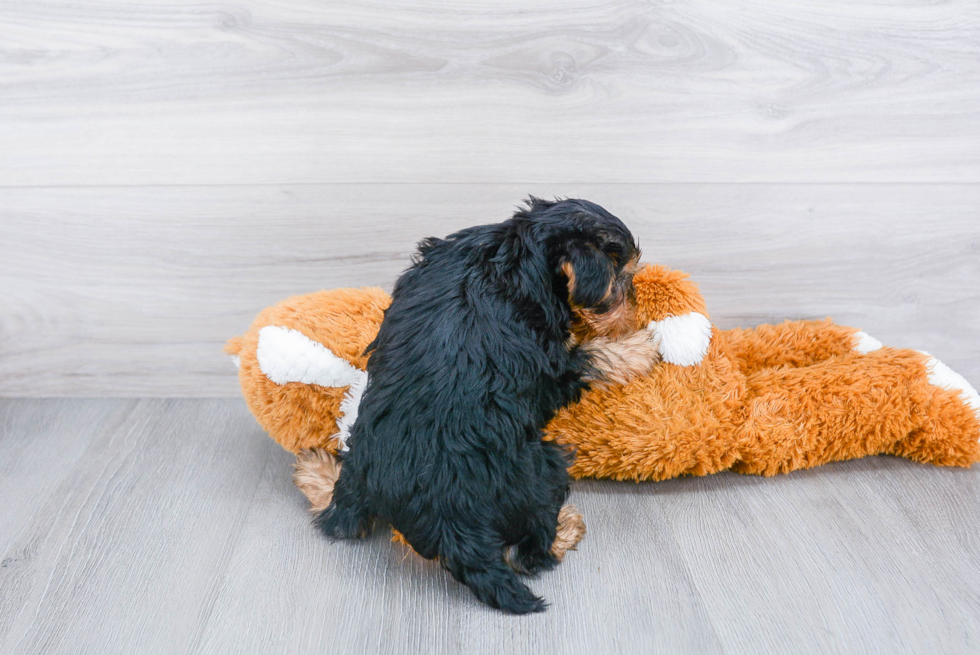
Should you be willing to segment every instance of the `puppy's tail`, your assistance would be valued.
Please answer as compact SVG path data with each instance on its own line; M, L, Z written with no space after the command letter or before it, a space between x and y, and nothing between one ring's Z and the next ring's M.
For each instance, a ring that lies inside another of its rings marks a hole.
M547 606L546 602L531 591L527 586L523 584L514 572L501 561L486 568L474 568L455 566L447 562L446 567L457 580L469 587L479 600L493 607L512 614L521 615L536 612L543 612Z

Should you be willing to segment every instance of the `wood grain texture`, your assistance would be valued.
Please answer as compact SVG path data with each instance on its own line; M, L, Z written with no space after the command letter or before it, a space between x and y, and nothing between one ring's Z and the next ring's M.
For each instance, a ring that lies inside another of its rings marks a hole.
M978 182L980 176L980 7L972 0L902 3L750 0L746 2L649 2L638 0L510 0L476 3L430 0L409 3L234 0L215 5L189 0L142 2L6 1L0 4L0 184L7 186L405 182L536 183L598 182Z
M7 653L225 653L229 652L404 653L668 652L673 653L974 653L980 648L980 468L950 470L879 456L766 479L724 474L656 483L579 482L571 498L584 512L590 533L556 570L529 582L552 603L546 614L522 618L506 617L481 605L437 566L406 553L381 530L363 543L328 543L311 528L302 498L290 481L291 457L263 435L240 400L0 400L0 456L17 451L17 469L35 471L34 500L23 495L19 484L0 476L0 506L21 512L14 527L5 516L0 569L0 651Z
M255 487L271 451L269 444L257 438L255 422L240 405L220 401L6 401L0 406L9 426L3 442L30 442L34 448L21 459L19 469L32 472L32 480L47 482L39 496L43 504L5 546L0 578L0 653L40 653L179 652L192 639L212 589L219 583L237 539ZM73 466L58 466L61 448L78 449L73 443L79 428L78 420L83 413L112 415L115 420L95 422L95 432ZM7 484L0 488L0 503L5 508L18 503ZM40 425L57 437L35 442L34 433Z
M12 546L15 540L22 540L22 531L45 505L52 490L58 487L83 455L95 437L107 430L112 430L132 412L135 401L108 403L91 403L65 400L48 403L14 403L0 401L0 498L4 500L0 514L0 551L7 553L0 563L0 568L16 568L26 557L30 557L33 546L29 544L25 553L18 553ZM11 607L0 607L0 632L5 621L12 617Z
M0 396L237 396L235 369L220 349L226 339L244 331L260 309L291 295L342 286L392 285L419 239L506 218L525 194L582 196L595 200L623 218L638 237L646 259L688 271L700 283L714 320L723 327L832 316L841 323L859 326L887 344L928 350L977 385L980 377L980 185L308 185L241 187L0 189L0 210L5 228L0 253Z

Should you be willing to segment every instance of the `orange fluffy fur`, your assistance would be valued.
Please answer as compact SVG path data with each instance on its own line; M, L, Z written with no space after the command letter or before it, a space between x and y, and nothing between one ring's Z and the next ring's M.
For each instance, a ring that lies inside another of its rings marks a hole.
M240 357L239 379L245 400L260 424L281 446L295 454L305 449L323 448L336 453L337 419L343 397L349 387L325 387L294 382L278 385L267 378L260 369L256 354L260 328L271 325L291 328L322 344L357 368L364 369L368 360L362 354L376 333L391 298L379 287L354 289L339 289L292 297L264 310L257 316L248 332L226 343L225 352Z
M770 475L873 454L890 454L944 466L967 466L980 459L980 420L956 392L928 384L925 356L915 351L884 348L862 355L852 349L856 329L836 325L829 321L791 321L780 325L722 331L712 327L712 342L701 364L685 367L661 361L651 372L622 385L594 388L576 404L561 410L546 428L546 437L576 447L572 476L638 480L661 480L685 474L703 475L729 469L744 473ZM336 418L345 389L293 383L277 386L263 375L254 356L260 327L278 325L296 329L362 369L366 363L362 351L375 335L390 298L380 288L331 290L292 298L262 312L245 335L229 342L228 352L241 356L240 379L244 396L262 426L284 447L294 453L314 447L336 452ZM657 266L647 266L634 277L639 317L643 323L696 311L707 316L703 298L685 274Z

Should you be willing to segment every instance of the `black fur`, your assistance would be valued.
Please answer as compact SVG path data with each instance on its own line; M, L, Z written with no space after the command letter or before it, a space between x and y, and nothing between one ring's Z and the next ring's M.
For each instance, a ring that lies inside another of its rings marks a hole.
M513 567L531 574L557 564L549 549L555 537L558 513L568 493L568 454L555 443L542 441L542 429L559 408L580 397L591 362L586 351L568 344L572 309L563 264L571 263L575 279L572 304L608 311L608 289L639 251L624 223L595 204L580 200L548 202L530 198L526 208L501 224L472 227L444 238L423 240L411 267L398 280L376 340L370 345L369 378L331 505L316 518L317 525L331 538L350 538L366 535L375 517L390 522L423 557L435 558L484 603L518 615L543 610L546 604L522 583L504 559L504 550L514 545Z

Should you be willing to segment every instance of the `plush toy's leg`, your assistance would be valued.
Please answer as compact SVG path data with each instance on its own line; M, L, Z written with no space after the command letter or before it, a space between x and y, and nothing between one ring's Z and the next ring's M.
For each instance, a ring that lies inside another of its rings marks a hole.
M740 472L770 475L831 462L887 452L921 461L944 465L967 466L980 459L980 424L976 413L959 392L930 384L926 357L914 351L885 348L866 354L854 353L803 368L765 369L747 378L746 417L738 432L740 461L731 468Z
M890 449L890 453L917 461L944 466L969 466L980 458L980 394L961 376L927 353L918 353L925 358L926 381L925 388L930 400L923 408L924 415L920 427Z
M882 348L882 344L869 335L854 328L835 324L830 319L823 321L787 321L778 325L764 325L751 329L734 329L723 332L723 337L729 348L729 353L744 374L749 375L766 368L811 366L837 356L849 354L853 352L866 353Z

